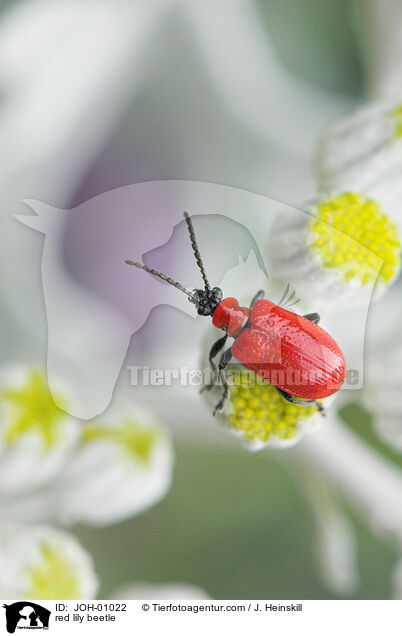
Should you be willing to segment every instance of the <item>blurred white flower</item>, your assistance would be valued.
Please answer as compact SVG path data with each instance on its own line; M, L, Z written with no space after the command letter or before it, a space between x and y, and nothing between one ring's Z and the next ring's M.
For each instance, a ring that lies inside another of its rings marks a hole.
M395 334L391 346L376 348L371 352L368 358L366 380L363 393L363 400L373 417L374 426L379 437L398 452L402 452L402 350L399 334Z
M4 599L93 599L96 594L98 583L91 558L73 537L67 533L47 526L28 527L8 524L0 526L0 597Z
M357 559L358 544L356 534L351 521L342 508L335 490L317 473L309 466L300 466L301 473L305 478L300 481L304 496L307 496L314 515L316 526L316 534L314 546L316 556L322 577L328 588L338 595L352 594L358 589L360 581Z
M399 467L388 460L359 437L339 422L336 417L329 416L319 435L306 436L297 448L307 462L314 467L321 477L338 489L357 511L364 515L368 523L375 531L392 540L399 550L402 549L402 508L400 504L402 500L402 472Z
M0 496L9 496L30 492L55 476L69 455L79 436L79 422L68 415L68 410L72 405L72 398L68 389L59 381L55 381L55 395L58 400L57 407L49 390L45 373L41 369L29 368L6 368L0 374Z
M286 209L276 222L269 241L268 254L275 277L285 282L290 280L302 298L315 299L322 304L322 299L335 310L347 306L369 303L374 289L374 295L377 299L396 278L400 270L401 237L395 224L378 202L353 191L321 199L311 209L311 214L298 215Z
M27 2L9 4L2 13L0 24L0 72L4 81L0 110L1 144L8 159L2 171L6 184L2 208L2 231L1 268L4 273L1 280L2 296L8 307L31 332L30 347L38 340L47 341L46 326L43 318L40 273L41 245L32 245L31 236L16 226L13 214L24 207L20 200L27 194L45 200L53 200L62 206L68 205L84 175L98 156L126 110L128 102L144 80L149 62L154 59L153 41L175 0L156 0L150 2L118 0L82 1L60 0L56 4L50 0L31 0ZM17 254L24 254L24 265L16 263ZM31 311L26 311L27 301Z
M68 157L75 160L67 167L71 174L76 174L99 148L101 141L114 122L132 89L131 82L126 81L127 74L137 79L143 69L141 52L152 34L173 3L168 0L155 0L151 3L117 1L112 5L107 0L74 2L62 0L56 5L49 0L32 0L6 13L1 24L1 69L4 75L7 99L3 102L0 114L3 125L4 142L8 150L7 171L12 172L39 160L46 159L55 152L63 152L77 134L81 136L80 152Z
M318 189L330 193L337 192L358 191L379 201L388 215L402 225L402 185L400 177L402 170L402 104L376 104L362 108L351 115L336 122L325 131L318 145L317 157Z
M170 440L166 432L146 413L133 407L115 412L108 412L98 420L88 423L83 427L81 441L71 461L54 486L53 496L59 502L58 511L61 520L67 523L79 521L96 525L105 525L116 522L141 512L159 501L166 493L170 486L173 464L173 452Z
M113 523L139 513L155 503L165 495L170 486L173 464L173 448L168 435L149 413L130 405L124 409L109 409L99 420L80 423L55 405L46 382L44 371L28 368L14 373L8 372L3 373L4 384L0 386L0 431L1 435L0 472L0 490L1 518L26 522L54 521L71 524L80 521L99 525ZM68 391L60 389L58 396L59 407L69 408Z
M214 81L216 89L235 116L260 138L274 142L277 147L285 146L295 154L308 154L311 141L331 114L338 111L341 100L337 95L330 95L308 83L302 81L290 72L286 65L282 65L280 57L269 37L269 32L264 26L257 2L231 2L229 11L227 5L209 0L188 2L185 9L203 58Z
M323 514L317 519L318 535L316 546L316 553L320 563L322 575L327 586L339 595L352 594L358 589L360 581L357 566L357 540L350 520L338 510L332 509Z
M365 519L372 530L390 542L400 556L402 552L402 475L400 467L387 459L353 432L348 430L335 416L330 416L320 435L307 436L297 448L303 461L308 467L308 479L302 482L307 496L314 510L319 532L317 548L324 578L329 586L338 594L351 594L358 586L359 580L356 539L352 525L337 503L339 494ZM401 567L397 566L393 577L395 594L401 594Z
M357 42L361 49L359 59L362 64L365 83L365 93L372 98L391 99L400 94L400 71L402 59L402 4L396 0L354 0L350 5L350 13L351 23L358 37Z
M196 586L185 583L169 583L153 584L145 582L133 582L120 587L113 593L113 598L127 600L139 600L144 599L161 600L165 599L180 600L207 600L211 598L204 590Z

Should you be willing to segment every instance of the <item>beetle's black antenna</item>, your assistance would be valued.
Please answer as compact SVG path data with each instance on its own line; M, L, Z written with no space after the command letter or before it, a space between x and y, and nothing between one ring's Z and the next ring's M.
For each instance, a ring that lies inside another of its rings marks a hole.
M143 264L129 260L125 260L126 264L134 266L150 274L159 278L169 284L175 287L184 293L189 297L189 301L195 303L194 295L187 291L183 286L166 275L162 273Z
M206 274L199 250L195 235L194 229L191 218L187 212L184 212L184 216L186 221L190 236L191 243L196 261L201 272L205 287L205 290L208 294L210 291L210 286Z

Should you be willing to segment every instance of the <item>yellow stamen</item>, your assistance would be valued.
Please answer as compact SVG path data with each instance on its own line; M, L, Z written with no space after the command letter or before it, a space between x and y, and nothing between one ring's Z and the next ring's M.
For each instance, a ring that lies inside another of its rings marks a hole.
M294 437L300 424L317 412L316 405L306 406L294 405L288 402L276 391L275 387L259 378L256 384L257 378L255 373L249 371L242 373L240 385L232 386L230 397L231 411L228 417L231 425L238 430L243 432L246 438L250 440L259 440L265 442L272 438L287 439ZM230 370L228 376L230 384Z
M63 554L61 550L50 544L44 542L41 546L41 559L39 563L28 570L28 585L24 595L30 599L77 599L81 598L81 592L79 580L72 564L67 555Z
M363 285L374 282L377 277L376 256L384 262L377 276L382 283L387 283L394 278L400 267L400 258L401 242L395 223L383 212L379 203L358 193L345 193L325 200L317 205L317 216L308 223L311 236L310 249L320 260L322 266L337 269L346 281L357 279Z
M144 463L148 462L160 433L154 427L153 429L146 427L139 422L133 419L126 418L115 427L109 426L102 426L95 424L90 424L85 427L82 434L82 440L86 443L99 440L108 440L120 446L126 451Z
M61 422L66 415L64 411L56 405L48 387L44 373L39 370L33 370L29 375L24 385L17 388L4 388L0 390L0 399L5 412L5 429L3 435L4 443L11 447L26 434L35 433L41 437L44 450L49 450L59 439ZM63 409L67 409L67 405L63 396L57 394L56 398L58 403Z

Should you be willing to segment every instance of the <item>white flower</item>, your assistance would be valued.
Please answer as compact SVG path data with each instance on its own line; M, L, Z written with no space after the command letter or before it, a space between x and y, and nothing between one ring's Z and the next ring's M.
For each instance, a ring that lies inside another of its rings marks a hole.
M400 259L401 241L400 234L394 222L383 210L379 203L356 192L348 192L325 198L311 207L311 214L300 214L287 210L278 218L272 230L268 248L268 255L271 261L271 268L277 279L291 283L302 298L323 301L334 309L359 304L363 305L370 301L374 288L375 298L379 297L396 278L400 270Z
M70 392L60 381L55 381L55 389L54 396L58 403L56 404L50 393L45 373L41 369L29 368L12 368L3 370L0 374L0 495L13 495L31 491L48 481L55 476L71 451L79 436L79 422L68 415L68 410L72 403Z
M141 581L126 584L120 587L114 592L113 597L117 599L130 600L144 599L161 600L165 599L180 600L207 600L211 598L204 590L196 586L185 583L168 583L153 584Z
M47 526L32 527L11 525L2 525L0 529L0 598L7 599L90 599L95 597L98 584L91 558L73 537L67 533Z
M130 407L124 410L109 411L95 421L89 422L83 427L81 439L72 459L53 487L52 496L56 502L57 514L63 522L70 523L78 521L96 525L104 525L116 522L139 513L153 505L165 495L170 486L173 464L173 452L170 440L166 432L146 413L136 408Z

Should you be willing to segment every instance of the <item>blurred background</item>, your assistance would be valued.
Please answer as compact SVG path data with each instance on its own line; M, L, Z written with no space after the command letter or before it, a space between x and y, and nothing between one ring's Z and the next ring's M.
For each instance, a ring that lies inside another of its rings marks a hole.
M47 369L48 322L40 268L45 236L23 225L13 216L32 213L24 200L41 201L56 209L76 211L58 224L58 242L53 247L62 282L93 301L95 316L117 308L127 321L142 296L128 299L107 284L89 235L95 232L108 255L110 228L102 217L96 228L79 225L79 206L98 195L123 186L155 180L186 180L216 183L256 193L297 208L318 197L314 164L318 140L329 124L376 99L398 104L402 55L402 7L398 0L226 0L156 0L148 1L105 0L14 0L0 3L2 193L1 202L1 343L2 387L22 386L8 374L10 368ZM251 452L212 418L209 405L199 397L197 387L130 387L129 365L143 364L160 368L167 356L177 365L195 364L201 359L207 325L166 304L153 311L147 324L133 337L115 389L111 408L146 409L168 437L173 467L165 470L163 485L143 504L132 503L129 493L121 495L122 509L103 519L93 498L97 486L100 500L113 497L125 481L141 491L148 471L140 464L141 480L129 472L112 471L103 479L101 465L82 456L78 431L66 459L58 456L38 487L29 483L41 460L34 441L14 448L11 462L6 413L2 410L0 517L3 524L16 523L22 535L38 525L61 529L88 554L98 583L88 587L87 597L111 598L124 584L189 584L214 599L402 598L402 575L398 566L402 536L402 486L400 444L377 433L375 410L360 391L344 391L333 406L327 424L335 430L326 438L325 425L295 446ZM382 369L378 351L400 347L400 279L369 312L366 339L365 374L371 359ZM98 354L88 348L88 324L70 323L74 335L58 343L58 368L77 368L84 357ZM360 317L344 306L333 319L347 347L362 338ZM38 557L34 550L17 570L12 591L0 580L2 598L21 598L27 588L26 573ZM121 232L132 237L133 257L140 257L139 226L153 232L143 215L133 210ZM83 479L95 484L83 496L90 512L79 512L73 496ZM0 556L14 574L13 546L4 540ZM50 583L36 598L76 598L53 588ZM53 509L55 498L71 482L71 491L56 516ZM167 255L167 264L180 276L180 254ZM397 431L402 427L402 413L391 414ZM20 479L26 452L30 470ZM108 322L112 342L117 324ZM74 420L77 431L91 425ZM34 424L29 433L35 436L41 425ZM218 238L208 250L221 249Z

